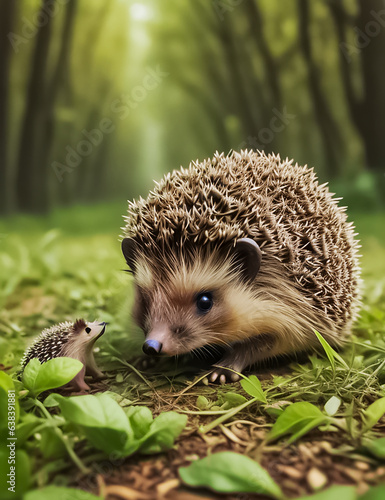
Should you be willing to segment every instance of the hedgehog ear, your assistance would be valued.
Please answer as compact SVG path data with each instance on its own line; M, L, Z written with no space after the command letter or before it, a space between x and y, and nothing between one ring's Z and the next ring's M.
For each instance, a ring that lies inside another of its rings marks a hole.
M135 241L131 238L124 238L122 241L122 251L128 265L132 271L134 274L135 272L135 267L136 253L137 247Z
M73 327L74 331L77 332L81 332L87 325L84 319L78 319L74 322Z
M260 268L262 257L262 253L257 243L253 240L249 238L243 238L238 240L235 246L233 251L235 255L235 262L241 265L242 272L246 280L251 281L256 277Z

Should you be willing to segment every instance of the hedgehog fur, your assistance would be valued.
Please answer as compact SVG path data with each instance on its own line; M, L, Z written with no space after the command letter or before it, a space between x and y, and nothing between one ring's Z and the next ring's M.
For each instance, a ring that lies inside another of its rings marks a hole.
M57 324L44 330L32 343L25 352L20 363L20 375L30 360L36 358L42 363L57 357L69 357L77 359L83 363L84 367L78 375L73 379L72 384L77 390L86 390L90 388L84 381L85 372L91 375L95 378L100 378L104 375L97 367L94 358L92 349L95 342L104 332L106 323L93 323L87 322L83 319L78 319L73 323L68 321Z
M134 273L137 295L134 316L150 337L155 324L168 323L167 305L174 309L176 305L168 303L173 286L178 286L182 295L190 285L195 294L211 287L205 276L224 288L233 282L233 300L238 303L239 315L243 315L243 331L230 330L223 336L221 331L199 337L198 331L191 344L192 350L208 344L225 343L234 352L239 342L258 337L255 360L307 349L317 344L314 329L320 331L331 344L338 344L348 334L359 307L359 281L358 246L352 222L348 223L345 208L338 206L338 201L328 189L327 184L319 185L314 170L275 155L244 150L226 155L216 153L212 159L193 162L186 168L167 174L146 199L141 198L129 204L129 210L124 229L123 252ZM235 275L231 252L242 238L249 238L258 244L262 255L260 270L252 283L246 283ZM270 347L262 354L261 342L264 337ZM185 352L180 346L173 354ZM240 367L241 362L226 365Z

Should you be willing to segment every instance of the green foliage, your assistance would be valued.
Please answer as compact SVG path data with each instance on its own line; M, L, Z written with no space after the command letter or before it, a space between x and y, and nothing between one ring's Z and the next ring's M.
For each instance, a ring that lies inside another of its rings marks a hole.
M385 487L384 485L380 485L369 489L366 493L359 497L359 500L383 500L385 497Z
M127 326L121 312L126 316L129 305L124 303L130 288L131 277L119 271L124 267L113 221L120 223L120 209L104 207L98 209L83 207L70 212L56 211L49 219L15 218L10 226L0 223L0 230L7 236L1 240L0 256L1 276L0 362L12 366L8 373L15 374L24 348L41 329L59 321L83 316L87 319L96 317L110 322L108 334L98 341L98 363L110 376L108 380L109 390L99 397L103 403L82 403L84 396L65 398L52 393L42 404L30 391L27 395L22 384L0 370L0 413L4 408L7 389L14 388L16 393L18 450L22 452L21 470L26 470L19 488L26 489L65 480L76 466L83 474L90 471L90 460L102 459L116 445L121 457L138 452L138 457L168 449L172 446L185 424L186 417L168 412L154 419L151 410L154 398L153 389L169 383L165 377L157 376L142 384L125 360L135 355L128 338L132 328ZM385 395L385 315L385 283L382 277L385 240L382 236L383 215L374 214L357 219L363 239L366 287L363 310L352 340L339 354L324 343L325 358L314 354L307 363L291 365L289 373L262 380L253 375L242 379L241 383L219 387L185 386L185 377L172 377L173 391L180 383L190 394L191 407L178 398L175 408L180 412L198 414L191 425L201 426L202 433L217 427L218 434L226 427L230 430L234 418L261 425L261 429L273 427L260 448L263 454L272 444L275 448L297 439L307 431L312 439L311 428L317 427L320 433L337 430L342 445L333 452L356 458L361 455L376 464L384 461L384 440L381 426L377 425L383 414L383 399ZM53 389L62 383L62 369L57 379L55 369L41 379L33 369L27 382L36 396L49 384ZM320 499L333 500L333 495L348 495L347 490L328 489L318 494ZM62 233L51 231L49 227L59 224L64 228ZM33 494L54 494L54 490L38 489ZM298 403L307 403L300 412L295 410ZM23 232L23 239L16 235L14 231ZM5 421L1 412L0 428ZM270 438L275 432L275 443ZM99 221L94 221L94 211Z
M319 492L313 495L301 497L299 500L357 500L357 494L355 488L351 486L335 485L321 492Z
M321 344L324 349L327 356L332 367L333 372L335 372L335 368L336 362L339 362L345 369L349 368L347 364L344 360L325 340L322 336L321 334L316 331L314 332Z
M83 364L79 360L65 357L52 358L43 364L36 357L30 360L24 369L22 379L23 384L31 393L35 397L44 391L60 387L71 381L79 372L83 368Z
M21 497L29 488L31 481L31 472L30 461L25 450L18 449L16 443L15 455L10 455L9 447L3 446L0 450L0 471L2 472L0 476L0 496L1 500L9 500ZM11 466L13 469L11 472ZM10 490L9 488L14 488Z
M314 428L327 423L331 421L328 416L323 414L317 407L307 402L297 402L287 407L274 424L268 437L268 441L273 441L287 434L291 434L292 435L288 442L290 443L296 440Z
M35 490L29 491L23 498L23 500L52 500L53 498L57 498L61 500L93 500L102 499L102 497L94 495L83 490L73 488L69 488L54 486L47 486L47 487Z
M278 499L284 498L280 488L265 470L255 461L243 455L232 452L219 452L194 462L187 467L183 467L179 468L179 474L184 483L196 487L206 487L221 493L260 493Z
M267 401L265 393L262 389L261 384L257 377L254 374L248 377L241 380L241 385L244 390L251 396L257 400L266 403Z
M367 408L363 412L363 423L362 432L365 432L373 427L385 413L385 397L380 399L379 399L373 403Z
M364 448L367 450L378 459L385 460L385 437L382 437L377 439L365 441L364 444Z
M111 453L115 450L119 453L122 453L127 441L132 441L134 437L133 429L131 427L124 411L112 398L104 394L100 394L96 396L88 395L66 398L59 395L55 397L58 401L62 416L67 420L76 425L87 439L95 448Z
M178 414L174 412L166 412L161 414L153 420L150 410L144 407L136 407L125 413L119 404L109 396L105 394L97 395L88 395L66 398L60 395L55 396L59 404L63 417L69 422L75 425L94 447L107 453L114 453L118 456L124 457L132 454L137 451L146 454L158 453L171 448L175 440L186 426L187 416Z
M15 386L13 381L11 377L4 372L0 370L0 432L5 428L7 424L8 410L8 397L9 391L12 391L12 394L15 390ZM13 410L15 413L13 422L17 423L19 418L19 403L15 394L15 409Z

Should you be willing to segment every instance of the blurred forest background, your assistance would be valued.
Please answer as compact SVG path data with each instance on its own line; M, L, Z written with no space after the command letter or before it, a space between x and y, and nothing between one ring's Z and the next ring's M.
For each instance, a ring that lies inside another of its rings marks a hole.
M1 0L0 21L0 213L46 213L57 206L125 199L146 193L152 182L165 172L220 151L248 148L277 152L314 167L323 181L329 180L345 201L366 209L380 206L385 194L385 2L381 0L198 0L187 2L143 0Z

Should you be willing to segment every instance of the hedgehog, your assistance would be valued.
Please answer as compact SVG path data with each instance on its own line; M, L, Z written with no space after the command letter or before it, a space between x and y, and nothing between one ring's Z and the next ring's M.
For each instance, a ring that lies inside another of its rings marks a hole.
M21 375L25 367L30 360L37 357L41 363L57 357L68 357L77 359L83 363L83 367L80 371L68 384L76 391L88 391L90 388L85 381L85 374L90 375L95 379L105 378L103 374L98 368L94 359L93 348L95 341L104 334L106 326L106 322L87 322L83 319L79 319L74 322L63 322L46 329L35 339L25 352L20 362L21 368L19 375Z
M326 184L320 184L313 169L275 155L257 151L241 150L227 155L216 153L212 159L192 162L188 167L168 173L145 198L129 202L121 244L124 257L134 278L135 296L133 315L135 322L143 329L145 336L143 351L150 356L163 355L176 356L188 353L201 355L211 348L221 348L222 357L209 377L212 382L236 381L245 369L266 360L307 352L319 345L315 329L333 346L340 346L349 334L360 305L358 243L352 222L347 222L346 207L340 207Z

